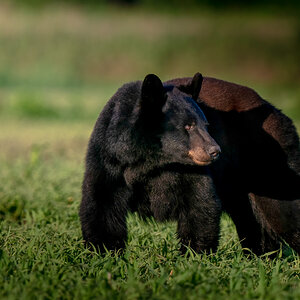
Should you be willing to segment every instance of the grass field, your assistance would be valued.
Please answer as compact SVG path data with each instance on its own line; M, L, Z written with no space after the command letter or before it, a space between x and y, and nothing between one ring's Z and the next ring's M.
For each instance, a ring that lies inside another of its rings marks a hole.
M88 138L98 114L108 99L123 82L140 79L150 72L156 73L164 80L180 76L190 76L199 71L204 74L249 85L289 115L300 130L300 98L299 55L300 27L297 19L266 14L196 11L188 14L119 10L112 8L94 11L84 10L74 7L53 7L38 11L0 5L0 245L0 299L281 299L300 299L300 258L287 247L274 259L243 254L234 226L227 216L223 215L220 245L217 254L195 255L191 250L184 256L179 255L174 223L157 224L152 220L143 223L135 214L128 217L129 231L128 246L123 255L106 253L102 257L83 248L78 214L84 155Z

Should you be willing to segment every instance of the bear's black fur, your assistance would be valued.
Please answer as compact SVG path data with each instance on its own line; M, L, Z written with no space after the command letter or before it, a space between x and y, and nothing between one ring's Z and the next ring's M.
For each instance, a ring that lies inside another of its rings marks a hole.
M299 137L291 120L268 102L264 100L253 90L243 86L212 78L204 77L201 91L196 101L206 116L210 124L209 132L222 149L222 154L219 160L209 167L216 189L217 194L222 204L223 209L232 217L243 246L250 249L257 254L260 254L278 249L281 237L300 254L300 154ZM192 78L181 78L169 81L168 84L177 86L180 90L188 91Z
M178 235L184 245L191 245L197 252L217 248L221 207L215 193L215 188L207 166L219 156L220 148L207 131L207 121L203 113L192 97L197 99L202 83L202 77L198 72L185 88L185 94L173 85L163 85L158 77L150 74L143 81L126 84L111 98L99 116L90 139L86 159L86 169L82 189L82 200L80 208L80 216L84 240L103 250L104 245L107 249L118 249L124 247L127 236L126 218L128 211L137 211L143 216L152 215L158 220L174 219L178 221Z
M89 143L80 214L84 239L102 249L104 244L109 249L123 248L127 233L125 219L128 211L138 211L143 215L154 215L156 219L161 220L172 218L178 221L178 234L183 244L190 245L197 251L216 248L218 239L220 210L219 198L222 204L222 209L232 217L243 246L258 254L278 249L281 237L300 254L300 154L299 137L291 120L252 90L246 87L216 79L205 77L202 84L202 78L199 74L192 78L180 78L165 82L163 89L159 79L152 75L146 77L144 81L124 85L111 99L99 117ZM221 158L213 164L209 165L218 155L219 149L214 141L220 145L222 152ZM205 115L210 125L207 132ZM190 95L198 105L190 98L186 94Z

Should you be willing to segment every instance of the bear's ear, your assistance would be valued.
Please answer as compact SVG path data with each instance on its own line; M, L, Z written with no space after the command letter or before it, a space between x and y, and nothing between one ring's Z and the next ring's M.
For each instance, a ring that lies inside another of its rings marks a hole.
M142 85L141 94L141 108L146 114L153 113L160 111L161 113L161 110L166 101L166 96L164 88L160 78L153 74L148 74L145 78Z
M202 74L201 74L197 72L192 79L187 85L182 85L178 87L180 90L186 93L191 95L194 100L197 101L202 86L203 78Z
M198 73L196 73L193 78L192 80L191 87L192 93L192 97L195 101L197 100L202 86L203 78L202 74Z

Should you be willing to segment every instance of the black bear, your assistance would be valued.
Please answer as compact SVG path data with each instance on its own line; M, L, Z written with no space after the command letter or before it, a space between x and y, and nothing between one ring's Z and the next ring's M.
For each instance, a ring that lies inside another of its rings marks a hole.
M124 247L127 236L126 218L128 211L137 211L143 216L153 215L157 220L173 219L178 221L178 235L183 245L189 245L197 252L216 248L218 243L221 206L217 197L208 165L217 159L221 150L219 146L209 134L207 128L208 124L204 114L196 103L203 79L198 72L189 84L185 84L184 92L170 84L163 85L159 78L151 73L144 80L127 84L120 88L108 102L99 116L90 139L86 159L86 169L82 189L82 200L80 208L80 217L84 240L100 249L119 249Z
M210 124L209 133L220 146L222 150L221 158L209 167L213 179L217 194L222 204L222 208L230 215L234 222L243 246L258 254L278 249L280 238L284 239L295 250L300 254L300 156L299 137L291 120L280 111L259 96L256 92L249 88L217 79L204 77L200 94L194 98ZM181 78L172 80L166 83L189 93L191 78Z

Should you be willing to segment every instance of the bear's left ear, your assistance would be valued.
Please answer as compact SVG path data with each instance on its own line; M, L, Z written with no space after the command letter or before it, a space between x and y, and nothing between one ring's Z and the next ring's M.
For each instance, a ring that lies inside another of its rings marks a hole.
M141 95L141 110L147 114L152 113L161 112L161 110L166 101L166 96L164 88L162 83L158 76L157 76L153 74L148 74L145 78L142 84Z
M190 94L195 101L197 101L202 86L203 78L202 74L201 74L197 72L189 83L190 84L178 86L178 88L185 93Z

